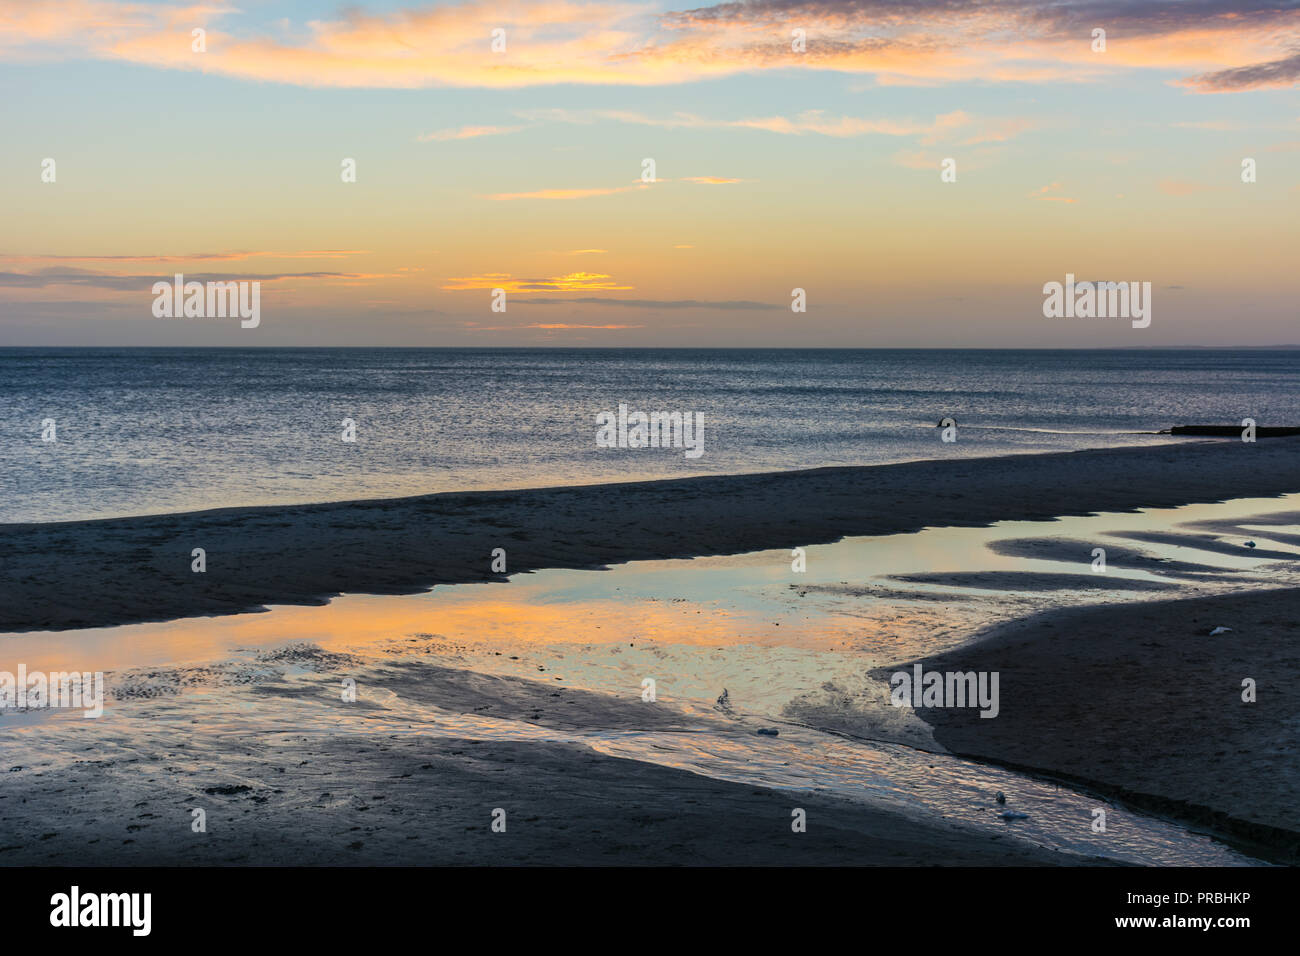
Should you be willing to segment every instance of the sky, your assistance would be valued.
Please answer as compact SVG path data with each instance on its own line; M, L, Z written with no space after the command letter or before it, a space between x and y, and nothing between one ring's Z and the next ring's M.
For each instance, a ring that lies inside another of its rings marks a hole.
M0 345L1034 347L1262 346L1300 342L1295 279L1300 248L1300 0L985 0L765 0L715 4L558 0L348 4L253 2L201 6L107 0L0 1ZM260 320L155 317L153 283L179 274L191 281L260 282ZM1151 283L1151 321L1044 316L1044 285L1067 279ZM807 311L791 309L800 288Z

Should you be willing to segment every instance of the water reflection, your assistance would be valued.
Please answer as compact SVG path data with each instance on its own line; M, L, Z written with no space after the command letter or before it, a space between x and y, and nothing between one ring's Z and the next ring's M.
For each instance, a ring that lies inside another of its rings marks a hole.
M499 739L560 739L580 742L603 753L677 767L714 777L770 787L827 790L847 799L897 806L911 813L1007 832L988 800L997 789L1012 793L1031 816L1014 828L1018 837L1068 851L1105 853L1140 862L1236 864L1245 858L1175 826L1113 807L1104 845L1084 826L1097 800L1016 774L936 753L927 726L886 703L883 686L868 671L958 645L992 622L1062 604L1148 599L1141 591L992 591L946 582L944 573L992 572L1088 575L1092 554L1056 551L1052 560L994 553L991 542L1045 537L1130 547L1108 533L1181 532L1189 522L1216 522L1224 528L1251 516L1295 509L1299 496L1041 522L1008 522L989 528L948 528L807 547L805 574L792 571L790 550L621 565L605 571L545 571L514 576L509 582L435 587L428 593L402 596L345 595L323 606L283 606L261 613L69 632L4 635L2 668L105 670L118 694L105 721L72 721L65 715L4 715L0 728L7 745L36 748L82 751L92 734L128 742L145 716L151 732L171 721L188 733L266 732L451 734ZM370 709L341 714L318 689L325 664L310 655L299 662L258 653L290 641L355 655L351 673L390 673L405 662L424 661L484 673L548 681L635 702L647 677L655 681L659 700L702 723L690 734L600 727L563 733L527 720L462 712L389 690L369 700ZM1252 554L1205 552L1179 540L1140 545L1153 558L1209 565L1222 573L1176 576L1151 568L1110 568L1104 580L1168 583L1177 594L1294 582L1297 573L1289 563ZM796 704L823 693L832 686L865 739L848 739L801 725ZM1290 524L1261 522L1249 526L1261 550L1289 551ZM262 680L303 684L302 694L250 695L247 689ZM780 738L756 737L754 729L776 722ZM907 574L939 575L922 582L897 580ZM729 708L721 713L714 703L725 689Z

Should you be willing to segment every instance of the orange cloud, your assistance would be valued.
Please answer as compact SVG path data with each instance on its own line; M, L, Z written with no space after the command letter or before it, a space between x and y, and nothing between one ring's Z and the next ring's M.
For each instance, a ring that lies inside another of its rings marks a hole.
M465 126L458 128L439 130L417 136L417 141L423 142L436 141L450 141L492 136L505 135L523 130L529 127L523 125L514 126Z
M1054 182L1049 185L1043 186L1036 192L1032 194L1030 198L1043 201L1050 201L1063 202L1069 204L1076 203L1078 199L1055 195L1061 188L1060 182Z
M496 273L482 274L466 277L449 278L441 288L447 291L462 291L504 289L507 293L528 292L620 291L630 291L635 287L617 284L608 274L577 272L549 278L514 278L510 273Z
M660 118L630 111L549 109L520 111L517 115L533 122L554 122L584 125L606 121L665 128L752 129L783 135L820 135L838 138L878 135L900 137L919 137L926 145L963 137L962 145L1007 141L1020 133L1040 126L1039 121L1028 117L979 117L960 110L937 115L931 120L853 117L827 115L823 110L808 110L794 117L776 116L728 120L708 118L680 111Z
M156 263L198 261L235 261L256 258L303 259L333 259L370 254L365 250L308 250L304 251L261 251L157 255L76 255L54 254L14 255L0 254L0 260L18 262L61 261L94 262L123 262Z
M664 14L637 0L515 0L504 5L488 0L370 13L352 7L332 20L313 20L298 28L286 23L275 35L235 19L233 7L173 7L108 0L4 0L0 15L0 50L13 57L83 56L303 86L417 89L436 86L505 88L545 84L670 84L766 69L809 69L873 75L879 84L937 84L957 82L1088 82L1111 76L1118 70L1172 70L1191 74L1181 81L1196 92L1219 92L1292 86L1300 76L1300 56L1294 52L1298 12L1289 0L1200 0L1195 5L1139 0L1121 5L1103 0L1005 0L996 4L959 0L930 5L906 0L751 0ZM1102 22L1112 39L1104 53L1092 50L1091 28ZM197 25L208 30L206 53L192 52L188 30ZM794 22L808 32L805 51L792 50L788 28ZM504 27L506 48L493 52L490 32Z
M555 323L534 323L516 326L481 326L471 322L465 323L466 331L470 332L523 331L530 330L551 331L628 330L645 328L643 325L606 324L598 325Z
M640 325L611 324L597 325L570 324L560 323L535 323L521 327L528 329L561 330L579 329L584 330L615 330L644 328Z
M40 290L63 287L79 287L135 294L157 282L172 282L175 273L164 275L98 271L65 267L50 267L29 273L0 272L0 288L11 288ZM314 271L301 273L184 273L186 280L199 282L218 281L254 281L268 284L293 280L318 281L346 285L369 284L361 280L400 278L399 274L383 273L347 273Z

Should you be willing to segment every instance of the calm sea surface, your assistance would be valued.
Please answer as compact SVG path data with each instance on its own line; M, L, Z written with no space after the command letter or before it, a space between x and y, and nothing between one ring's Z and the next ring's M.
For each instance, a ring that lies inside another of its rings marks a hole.
M1170 442L1147 433L1185 422L1300 424L1300 350L953 351L923 350L0 349L0 522L65 520L280 502L301 502L785 469ZM632 410L698 412L704 417L704 455L687 460L680 449L609 449L596 446L596 413L616 410L621 401ZM948 415L958 422L958 442L942 444L935 423ZM344 418L356 421L356 442L341 441ZM56 442L41 440L45 419L55 419Z

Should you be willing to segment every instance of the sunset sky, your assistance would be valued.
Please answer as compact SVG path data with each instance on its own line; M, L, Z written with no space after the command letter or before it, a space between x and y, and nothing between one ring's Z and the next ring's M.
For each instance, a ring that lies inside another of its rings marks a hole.
M202 6L59 0L0 4L0 345L897 346L1068 347L1300 343L1295 277L1300 256L1300 8L1296 1L1073 2L934 0L765 0L704 6L659 2L271 3ZM261 326L242 330L237 320L153 318L151 284L180 271L190 279L261 280ZM1042 285L1065 277L1152 282L1153 322L1143 330L1121 320L1044 318ZM491 288L507 289L507 312L491 312ZM806 289L807 314L790 312L793 288ZM1258 182L1242 183L1242 159L1255 159ZM956 160L956 182L940 181L943 159ZM658 182L642 183L643 159L653 158ZM344 159L356 160L356 183L341 181ZM56 160L56 182L41 182L44 159ZM806 51L792 51L793 30L805 30ZM204 53L192 50L194 29L206 30ZM492 51L495 29L505 30L505 51ZM1106 30L1104 53L1093 50L1096 28Z

